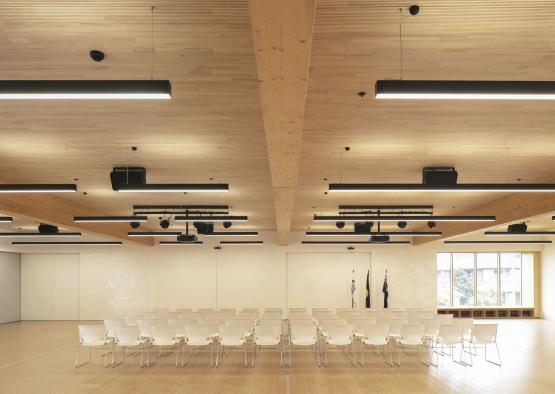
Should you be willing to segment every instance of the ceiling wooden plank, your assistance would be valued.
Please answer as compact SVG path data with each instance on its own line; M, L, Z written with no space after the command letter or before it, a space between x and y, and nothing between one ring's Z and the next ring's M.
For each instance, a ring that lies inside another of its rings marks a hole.
M496 222L471 222L455 223L451 222L439 223L434 230L443 232L443 236L432 239L423 239L429 237L413 237L413 245L423 244L441 239L450 238L467 234L475 231L482 230L539 215L551 213L555 210L555 193L515 193L489 202L461 213L460 215L496 215Z
M137 243L144 245L153 245L153 239L149 238L128 238L127 233L130 229L128 224L116 223L76 223L72 220L74 216L105 216L106 214L102 212L77 205L77 204L54 195L34 194L26 194L24 195L4 195L0 196L0 211L4 214L19 217L23 217L54 225L62 226L66 228L78 230L88 233L110 238Z
M249 0L260 96L273 189L277 231L280 245L288 244L287 236L290 231L297 184L309 66L314 20L315 0Z

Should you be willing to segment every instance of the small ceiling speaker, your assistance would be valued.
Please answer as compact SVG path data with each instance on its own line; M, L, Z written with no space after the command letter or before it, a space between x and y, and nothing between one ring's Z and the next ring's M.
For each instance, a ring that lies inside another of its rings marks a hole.
M522 223L518 223L509 225L507 229L507 232L512 233L526 233L527 229L527 224L523 222Z
M130 222L130 227L134 229L136 229L140 227L140 223L138 222Z
M345 226L345 222L339 221L337 222L336 223L336 227L340 229L343 229Z
M431 229L436 227L436 222L432 221L428 221L430 222L427 222L428 227Z
M226 221L228 222L223 222L223 227L226 228L226 229L231 227L232 226L232 222L230 222Z
M169 220L165 219L162 219L160 222L160 226L162 229L166 229L169 228L170 224Z
M43 223L40 223L38 227L38 232L41 234L58 234L59 232L59 230L57 226L47 224Z
M402 229L403 229L407 227L407 222L405 221L402 221L398 222L398 227Z
M100 62L104 60L105 56L105 55L102 51L98 50L91 50L89 54L90 54L91 59L95 61L96 62Z

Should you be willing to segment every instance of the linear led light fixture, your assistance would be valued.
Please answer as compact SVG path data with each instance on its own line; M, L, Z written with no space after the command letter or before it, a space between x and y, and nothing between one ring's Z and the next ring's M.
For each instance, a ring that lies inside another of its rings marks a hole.
M176 245L199 245L204 243L201 241L189 242L171 241L161 241L160 240L159 245L165 246Z
M188 216L175 216L175 222L247 222L248 218L247 216L206 216L190 215Z
M375 87L375 99L413 99L460 100L555 100L555 82L551 81L461 81L423 80L377 80Z
M13 221L13 217L5 216L1 217L0 218L0 223L12 223Z
M114 100L118 99L125 100L171 100L171 83L167 80L2 80L0 84L0 100L51 100L55 99L62 100Z
M314 215L314 221L329 222L335 222L339 221L348 222L366 222L370 221L383 222L396 222L400 221L413 222L427 222L431 221L438 222L494 222L497 218L494 216L431 216L433 215L425 216L379 216L375 215L369 216L357 215L343 216L339 215L331 216L324 216Z
M491 231L487 231L483 233L487 236L555 236L555 231L538 231L516 232L501 232Z
M264 243L263 241L220 241L219 244L222 245L260 245Z
M383 245L409 245L411 241L389 241L385 242L367 241L303 241L300 243L305 244L327 244L331 245L338 244L348 244L346 245L355 244L360 244Z
M208 236L219 237L223 237L232 236L230 237L239 236L237 237L244 236L257 236L259 235L257 231L242 231L244 232L239 231L235 232L231 231L226 231L228 232L213 232L205 234L203 235Z
M433 205L339 205L339 210L385 210L383 211L391 210L416 209L429 210L433 209Z
M528 192L555 192L555 184L465 184L443 185L421 184L346 184L340 183L338 184L329 184L329 192L393 192L397 193L414 192L503 192L507 193Z
M139 232L128 232L128 236L131 237L174 237L178 236L182 234L181 232L173 232L169 231L165 232L154 232L143 231Z
M74 184L0 184L0 193L69 193L76 192L78 187Z
M327 232L307 231L305 236L337 236L360 237L367 237L375 235L385 235L394 237L413 236L426 236L433 237L442 235L442 232L420 232L416 231L412 232L411 231L403 232L381 232L377 233L375 232L367 233L345 232Z
M75 242L12 242L12 246L118 246L122 245L122 242L116 241L77 241Z
M145 222L148 220L147 216L74 216L74 222L91 223L116 223Z
M118 187L117 191L121 192L154 193L164 193L181 192L185 193L198 192L229 192L229 184L123 184Z
M551 241L526 240L512 240L510 241L444 241L445 244L550 244L553 242Z
M8 238L31 237L80 237L82 234L79 232L69 232L51 233L53 234L48 233L44 233L32 232L26 233L8 232L0 233L0 238Z

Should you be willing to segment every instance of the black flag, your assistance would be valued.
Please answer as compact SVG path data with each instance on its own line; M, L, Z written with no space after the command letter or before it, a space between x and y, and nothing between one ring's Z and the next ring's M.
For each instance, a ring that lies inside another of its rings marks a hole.
M369 273L369 269L367 274L366 291L366 295L365 304L366 308L370 308L371 307L370 296L370 290Z
M384 295L384 308L388 308L388 295L389 297L388 290L387 273L387 271L384 279L383 288L382 290Z

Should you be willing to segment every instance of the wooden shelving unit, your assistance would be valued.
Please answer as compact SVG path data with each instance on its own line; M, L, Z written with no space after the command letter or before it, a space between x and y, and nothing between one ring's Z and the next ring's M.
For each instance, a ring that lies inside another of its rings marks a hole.
M490 318L494 319L501 318L534 318L534 308L496 308L492 307L481 308L438 308L438 314L451 314L457 318Z

